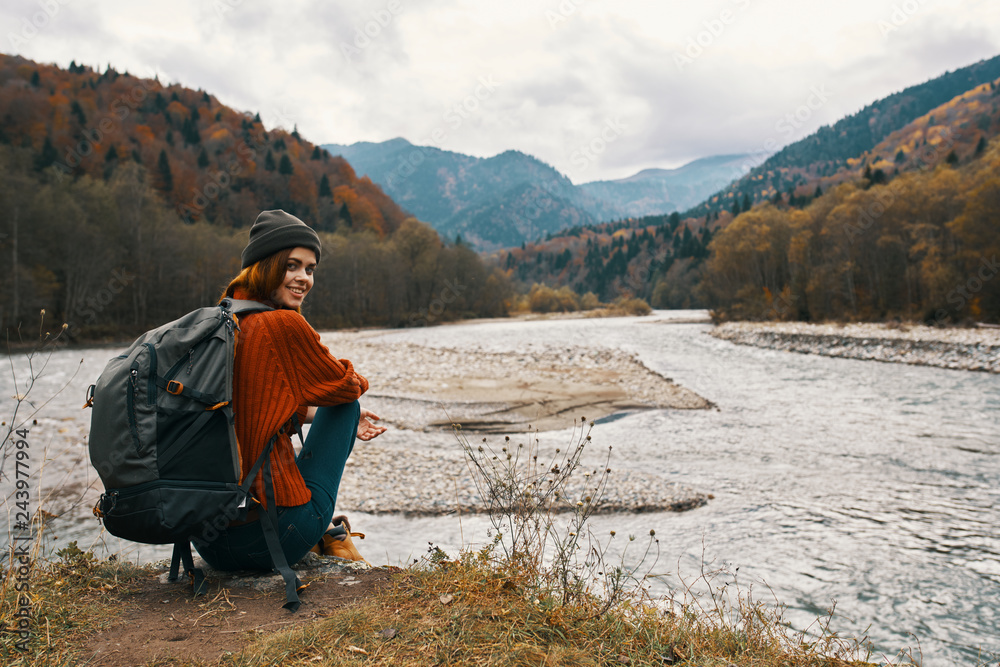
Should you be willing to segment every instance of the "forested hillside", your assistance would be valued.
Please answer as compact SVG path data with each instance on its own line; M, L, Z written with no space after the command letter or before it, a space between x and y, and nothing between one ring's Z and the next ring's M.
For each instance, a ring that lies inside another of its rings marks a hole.
M224 285L239 269L239 255L258 212L280 207L299 216L322 234L325 249L308 314L317 327L422 324L474 314L495 315L504 313L506 283L466 247L445 244L432 229L410 218L368 178L357 178L349 164L302 138L296 130L265 129L257 114L233 111L208 93L108 70L102 73L74 64L67 70L0 54L0 253L6 269L0 276L0 324L8 329L22 322L34 325L39 309L46 308L50 322L68 322L70 338L120 337L157 325L192 308L216 301Z
M741 178L697 206L684 213L684 217L697 217L732 209L734 204L749 200L751 204L783 200L794 205L799 199L812 197L819 186L822 191L853 178L868 165L865 157L891 135L924 116L932 115L930 126L940 125L968 131L975 136L971 148L983 133L992 134L989 128L979 127L987 122L981 115L992 116L996 123L998 98L977 110L976 116L967 120L971 125L964 126L932 111L967 92L1000 79L1000 55L951 72L878 100L849 116L779 150Z
M149 172L152 185L166 203L188 221L207 219L218 225L237 227L249 225L266 204L315 221L318 228L332 231L342 222L355 229L369 229L383 235L397 228L405 217L401 209L368 179L358 179L349 164L303 139L296 130L274 129L268 133L257 114L239 112L225 106L207 92L135 77L109 68L103 74L73 64L68 71L0 54L0 142L34 151L36 169L52 168L57 175L107 179L118 165L133 161Z
M681 219L676 213L575 228L551 237L544 241L497 253L498 264L522 290L534 283L567 286L581 294L592 292L600 301L610 302L620 298L642 298L655 308L689 308L703 305L695 290L700 264L708 255L707 247L712 237L712 230L701 221Z
M516 282L567 285L580 292L592 291L603 299L630 294L647 299L653 307L716 307L721 318L838 319L921 319L942 322L1000 320L1000 281L992 281L1000 229L1000 179L996 157L1000 118L1000 85L989 81L967 90L887 135L870 150L846 160L849 167L828 178L816 177L809 192L775 193L765 203L754 205L748 193L721 209L699 217L657 216L579 228L500 255L500 264Z
M736 319L879 320L894 318L950 323L970 320L1000 322L1000 139L994 139L973 159L961 166L945 163L932 170L909 171L882 185L866 180L839 185L801 210L764 205L742 214L714 238L701 287L704 297L717 306L719 317Z

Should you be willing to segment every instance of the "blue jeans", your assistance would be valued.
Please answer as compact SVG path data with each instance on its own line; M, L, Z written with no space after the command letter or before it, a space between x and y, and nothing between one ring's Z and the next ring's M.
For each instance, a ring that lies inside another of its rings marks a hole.
M318 408L303 447L296 459L296 463L311 494L311 500L303 505L288 507L278 507L278 536L288 564L294 564L318 543L328 528L333 516L339 486L346 462L353 449L360 417L359 402ZM212 568L223 571L242 570L271 570L273 566L260 521L229 527L211 542L191 540L197 551Z

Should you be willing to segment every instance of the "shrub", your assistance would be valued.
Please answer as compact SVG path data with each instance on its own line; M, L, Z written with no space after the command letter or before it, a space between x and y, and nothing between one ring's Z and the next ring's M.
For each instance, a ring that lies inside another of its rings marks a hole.
M593 310L601 307L602 305L597 296L592 292L586 292L580 299L580 310Z
M648 315L652 309L646 301L640 298L625 298L624 297L615 301L612 305L612 310L618 313L626 315L634 315L641 316Z
M536 313L569 312L579 310L580 306L578 297L570 288L565 286L555 290L547 286L535 283L531 289L528 296L531 311Z

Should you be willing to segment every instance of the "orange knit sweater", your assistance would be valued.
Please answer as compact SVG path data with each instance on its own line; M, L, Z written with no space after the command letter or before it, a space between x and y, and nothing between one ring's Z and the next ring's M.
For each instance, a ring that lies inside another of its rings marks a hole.
M240 317L234 370L233 397L236 433L240 449L242 476L246 476L272 436L295 414L302 420L307 406L329 406L357 400L368 388L367 380L356 373L350 361L336 359L321 342L318 334L299 313L292 310L276 310L249 314ZM312 497L295 463L294 452L289 434L281 433L270 456L277 506L296 506L308 502ZM251 492L262 504L266 504L262 476L259 472ZM246 299L247 295L241 290L235 290L234 298Z

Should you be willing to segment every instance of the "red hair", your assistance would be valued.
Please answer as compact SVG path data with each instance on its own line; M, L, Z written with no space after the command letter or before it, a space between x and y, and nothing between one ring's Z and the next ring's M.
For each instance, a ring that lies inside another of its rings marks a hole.
M241 288L247 292L247 298L265 303L272 306L278 307L276 303L272 300L272 296L283 283L286 275L288 260L294 248L288 248L277 252L243 269L229 284L221 298L233 297L236 289Z

